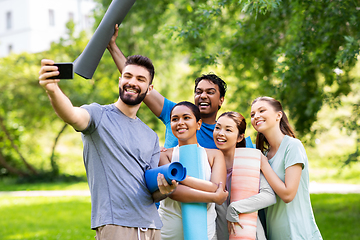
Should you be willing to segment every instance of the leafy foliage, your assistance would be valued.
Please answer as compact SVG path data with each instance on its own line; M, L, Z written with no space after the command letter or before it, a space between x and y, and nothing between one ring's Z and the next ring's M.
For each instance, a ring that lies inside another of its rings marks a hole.
M346 75L354 66L359 52L360 37L359 28L359 1L282 1L276 0L240 1L230 0L156 1L137 1L122 25L120 46L126 55L134 53L146 54L155 61L162 59L173 50L174 55L181 50L182 56L188 56L188 63L194 67L196 73L209 66L223 65L227 76L233 76L239 80L230 102L238 101L235 111L248 112L249 101L260 95L269 95L279 99L288 110L298 132L302 135L309 133L311 125L317 118L317 113L325 102L337 100L351 91L349 84L355 80ZM98 22L111 1L99 1L104 8L99 13ZM333 71L338 67L346 73L338 76ZM156 47L156 52L151 51L148 46ZM169 35L172 39L163 39Z
M354 65L359 54L360 35L358 30L359 26L358 1L284 1L280 2L248 1L244 8L236 1L203 1L195 6L193 10L179 9L182 24L171 28L184 44L191 56L189 62L200 67L210 65L223 64L228 73L238 78L238 84L232 101L241 98L237 107L238 112L246 112L249 100L259 95L269 95L278 98L289 110L291 119L295 120L295 129L302 134L308 133L312 124L316 119L316 115L324 102L348 94L351 90L348 84L354 81L346 75L337 76L333 70L340 67L344 72L349 72ZM332 87L332 91L324 91L327 86ZM267 12L267 7L272 10Z
M53 59L58 62L71 62L82 52L82 46L86 45L86 37L83 32L78 38L73 35L74 23L68 22L69 35L66 39L62 39L57 43L53 43L50 51L37 54L30 54L26 53L18 54L12 54L7 57L0 59L0 87L1 91L0 100L0 120L2 132L0 130L0 158L2 165L6 167L7 171L2 170L2 174L12 173L20 176L35 175L42 175L46 178L48 171L58 174L58 170L55 162L51 168L42 166L35 167L31 163L33 158L36 158L37 162L45 162L47 157L43 153L43 147L38 146L37 140L39 132L48 130L53 131L58 127L59 120L51 106L49 100L41 86L37 82L41 59L46 58ZM79 77L80 81L64 81L61 83L63 91L68 93L74 104L80 105L86 103L94 88L92 82L83 81ZM71 90L78 89L76 94Z
M192 68L193 73L187 73L180 82L186 86L205 69L222 67L222 74L225 79L237 79L231 82L232 91L225 101L231 103L231 110L247 113L252 99L263 94L274 97L282 102L300 137L317 133L311 131L311 126L317 119L317 114L324 104L329 104L334 107L341 106L341 99L352 91L351 84L358 82L358 78L349 76L359 57L360 34L359 1L334 1L330 0L310 1L249 0L245 1L232 0L150 1L152 2L137 0L121 27L121 38L117 43L126 55L138 53L147 55L154 60L156 67L161 66L160 73L161 75L173 61L168 61L169 64L158 64L158 59L164 59L164 53L171 59L170 50L181 61L186 61ZM159 89L164 96L168 96L173 89L169 87L169 80L161 84L168 87ZM111 1L99 1L105 10ZM152 46L156 46L155 54L148 48ZM343 74L338 74L336 70L340 70ZM144 45L144 35L147 41ZM163 39L166 35L170 39ZM355 127L360 126L356 122ZM159 46L169 46L164 48Z
M226 105L246 116L252 99L261 95L268 95L280 99L301 137L309 133L312 125L317 119L317 114L324 104L336 107L343 105L343 97L358 92L359 82L358 76L349 74L355 65L359 56L360 34L359 1L340 1L324 0L318 1L242 0L155 0L151 1L137 0L121 25L117 43L125 55L142 54L152 59L156 68L155 88L163 95L175 101L192 99L193 80L206 70L215 69L229 84L229 92L226 98ZM49 58L59 62L72 62L81 54L89 39L85 33L74 36L74 22L68 22L68 36L51 45L50 51L37 54L13 54L0 60L0 163L15 171L13 174L25 175L50 171L57 173L56 154L53 154L52 163L33 166L33 159L44 163L50 157L43 153L43 146L36 141L40 132L49 131L49 138L55 139L60 136L63 125L54 112L45 93L37 82L40 59ZM109 54L106 50L93 79L85 80L75 75L75 81L61 81L61 88L76 106L93 102L104 104L116 101L118 94L118 81L119 73ZM359 136L358 103L356 99L353 103L353 115L349 118L337 119L338 124ZM142 106L138 116L158 133L163 131L163 125L146 107ZM96 29L111 2L110 0L97 0L98 4L95 12ZM349 161L359 160L359 141L356 150ZM161 141L164 136L159 134Z

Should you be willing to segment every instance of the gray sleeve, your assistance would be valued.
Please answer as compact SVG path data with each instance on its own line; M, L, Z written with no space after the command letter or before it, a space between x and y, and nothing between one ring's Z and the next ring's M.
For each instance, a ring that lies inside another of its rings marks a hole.
M250 213L267 207L276 203L276 196L274 192L265 178L261 172L260 175L260 186L259 193L251 197L234 202L231 203L228 208L226 217L228 221L233 222L238 222L239 220L238 214L243 213Z
M158 167L160 158L160 154L159 139L156 133L155 132L156 138L153 152L150 162L150 168L153 169Z
M87 110L90 115L90 120L87 127L84 130L80 131L84 134L90 134L95 131L100 122L103 115L104 108L99 104L97 103L92 103L89 105L83 105L80 107L86 110Z

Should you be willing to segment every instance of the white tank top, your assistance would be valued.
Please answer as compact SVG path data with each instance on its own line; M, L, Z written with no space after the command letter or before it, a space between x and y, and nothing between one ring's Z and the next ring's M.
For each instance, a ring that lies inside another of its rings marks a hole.
M181 210L181 203L170 198L166 198L160 202L159 214L163 223L163 227L161 229L161 236L162 240L184 240L183 233L182 221ZM212 239L214 237L216 229L215 220L216 218L215 203L207 203L207 221L208 235L208 239ZM203 147L200 147L204 154L201 154L202 158L199 160L202 162L205 173L205 180L210 181L211 175L211 168L208 159L206 151ZM171 162L179 162L179 145L173 148L172 158Z

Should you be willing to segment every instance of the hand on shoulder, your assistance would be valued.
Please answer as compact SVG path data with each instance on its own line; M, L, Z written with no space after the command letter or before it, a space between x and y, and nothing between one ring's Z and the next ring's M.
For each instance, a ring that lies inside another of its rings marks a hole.
M168 149L162 148L160 148L160 157L159 166L161 166L171 163L172 156L173 150L173 148Z

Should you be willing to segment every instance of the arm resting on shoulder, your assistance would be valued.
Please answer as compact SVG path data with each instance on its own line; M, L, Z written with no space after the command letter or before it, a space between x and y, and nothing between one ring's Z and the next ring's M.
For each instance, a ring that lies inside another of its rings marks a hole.
M266 157L261 159L261 170L272 188L277 195L286 203L291 202L294 198L296 196L301 177L302 169L302 164L298 163L289 167L285 171L285 182L282 181L273 170L270 165Z

